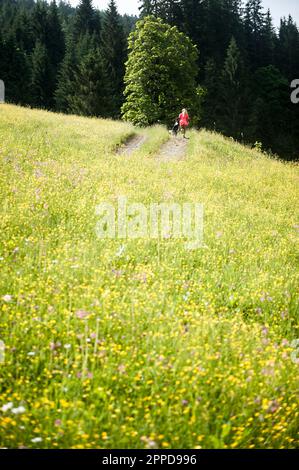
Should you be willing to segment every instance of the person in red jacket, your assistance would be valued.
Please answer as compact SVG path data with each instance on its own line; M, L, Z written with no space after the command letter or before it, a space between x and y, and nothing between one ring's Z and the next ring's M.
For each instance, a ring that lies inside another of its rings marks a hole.
M183 137L185 138L186 129L189 124L189 116L187 110L184 108L180 114L179 116L179 120L180 130L184 131L183 132Z

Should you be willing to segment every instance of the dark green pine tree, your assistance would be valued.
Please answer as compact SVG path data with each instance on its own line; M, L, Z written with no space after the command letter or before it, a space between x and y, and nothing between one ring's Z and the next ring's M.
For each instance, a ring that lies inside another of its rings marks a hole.
M183 21L182 10L181 5L183 0L141 0L139 9L140 11L140 16L143 17L150 15L160 18L167 22L168 24L175 25L181 28Z
M139 0L140 6L139 5L140 16L143 17L150 15L157 17L161 15L161 11L160 4L163 3L163 0Z
M221 75L221 71L217 66L213 58L210 58L206 63L204 72L205 78L203 83L205 88L205 93L203 107L203 114L202 125L210 129L218 130L219 107L220 91Z
M47 23L47 34L46 43L51 64L56 71L64 56L65 52L65 37L62 28L61 22L59 17L57 5L55 0L53 0L50 5L48 14Z
M103 21L102 34L103 54L107 70L107 74L110 84L112 99L111 101L112 107L109 114L113 117L120 117L120 108L123 102L124 76L125 68L124 66L126 58L126 41L119 14L118 13L115 1L111 0L110 2Z
M227 48L232 37L234 37L239 47L242 49L244 48L244 34L242 21L241 17L243 0L222 0L222 8L223 12L222 16L223 20L223 27L225 31L225 44Z
M200 49L202 55L201 60L205 63L209 58L213 58L216 62L218 66L222 66L223 62L231 35L227 35L226 26L223 21L224 12L222 0L203 0L203 9L201 23L201 28L203 40Z
M26 10L19 9L15 15L12 29L14 33L18 47L24 51L29 54L31 53L34 47L35 43L35 37L33 33L32 25L32 21L31 14Z
M0 30L0 78L5 82L5 89L6 101L18 104L27 104L30 96L30 63L25 53L18 46L15 38L13 34L7 34L4 38Z
M54 109L54 100L55 102L54 94L57 87L58 77L58 73L59 67L63 59L65 52L65 39L60 20L58 13L58 9L55 0L51 4L49 8L47 20L47 27L46 42L47 52L49 64L49 73L50 75L48 79L49 85L49 99L50 107Z
M200 70L204 71L205 65L209 59L213 59L220 67L223 63L227 48L233 35L243 49L243 27L241 19L241 10L242 0L180 0L179 4L181 9L182 21L176 19L178 27L185 32L200 49L199 64ZM168 3L174 4L173 1Z
M272 64L274 64L275 60L275 56L276 36L270 11L268 8L265 18L265 21L262 30L262 43L261 47L262 61L263 65L266 66Z
M277 60L276 64L278 67L285 75L290 81L298 77L299 73L299 32L297 27L291 16L289 16L288 19L282 18L279 31L279 37L277 47Z
M38 41L43 44L46 45L48 29L48 6L46 2L38 0L35 5L31 17L31 27L33 32L34 38L34 46L37 40Z
M54 95L55 99L55 109L60 112L69 113L69 104L72 97L76 92L74 80L74 73L76 69L77 65L77 61L75 51L75 45L73 41L71 35L67 42L66 52L63 60L61 64L58 72L57 81L57 87Z
M87 62L93 65L93 70L96 65L92 62L91 58L97 47L100 42L100 23L99 16L93 7L91 0L82 0L76 10L72 27L67 42L66 53L59 69L57 86L55 94L55 106L57 110L64 112L70 112L84 115L84 109L89 109L90 105L83 106L83 89L85 85L79 83L80 77L84 76L83 70ZM100 61L96 52L95 63L100 62L98 69L102 72L102 57ZM92 112L85 112L89 115L96 115ZM80 92L80 97L78 94L78 89Z
M74 94L69 97L69 111L72 113L87 116L93 116L108 117L111 108L109 84L102 56L100 51L97 47L95 50L90 49L89 53L82 58L74 74Z
M64 0L60 0L58 4L59 15L60 15L62 22L63 25L67 28L74 18L76 9Z
M254 100L251 117L251 140L256 140L262 142L264 149L279 153L283 152L283 149L290 149L291 144L290 139L289 125L290 113L290 94L289 83L279 70L272 65L258 69L253 76L253 91L252 95Z
M74 24L73 28L74 36L77 40L81 36L87 34L96 34L96 35L100 34L99 27L99 20L93 7L92 0L81 0L77 8L74 20Z
M198 0L180 0L181 14L181 24L176 25L185 32L196 45L201 47L202 39L203 41L202 27L204 11L204 7L202 2L198 2Z
M51 105L51 65L48 56L47 50L45 45L38 39L32 54L32 76L31 83L32 95L31 99L30 104L36 107L44 108L49 109Z
M244 25L245 39L245 45L247 53L248 62L250 65L251 69L255 70L259 67L263 66L264 62L263 53L263 49L262 45L263 41L263 33L265 25L265 15L263 11L262 0L248 0L245 7Z
M220 130L229 136L236 138L240 138L244 125L244 110L245 94L246 90L242 66L242 61L239 49L234 38L232 38L227 51L227 54L221 76L222 79L220 87L218 117Z
M132 16L125 14L121 17L122 26L123 26L126 42L127 44L127 39L132 30L133 30L138 19L137 16Z

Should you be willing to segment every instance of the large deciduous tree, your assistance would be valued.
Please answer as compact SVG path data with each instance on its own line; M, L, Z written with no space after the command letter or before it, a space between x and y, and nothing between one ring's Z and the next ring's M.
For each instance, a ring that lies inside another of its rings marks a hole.
M150 125L157 122L170 124L183 106L189 109L194 123L198 121L200 114L200 88L196 86L198 53L196 48L188 37L182 33L175 27L171 27L160 19L152 16L148 16L138 22L135 31L129 36L129 57L126 64L125 85L125 94L126 100L122 108L123 118L137 125Z

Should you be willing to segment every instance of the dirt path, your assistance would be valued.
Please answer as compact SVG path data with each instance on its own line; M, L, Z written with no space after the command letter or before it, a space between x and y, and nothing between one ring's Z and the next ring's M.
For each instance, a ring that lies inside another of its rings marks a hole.
M145 142L146 138L145 136L139 135L135 135L131 137L130 137L126 142L119 147L118 148L116 153L120 155L129 155L139 148Z
M167 142L161 146L159 154L158 159L163 162L180 161L185 157L186 149L188 140L181 137L180 136L176 137L171 136Z

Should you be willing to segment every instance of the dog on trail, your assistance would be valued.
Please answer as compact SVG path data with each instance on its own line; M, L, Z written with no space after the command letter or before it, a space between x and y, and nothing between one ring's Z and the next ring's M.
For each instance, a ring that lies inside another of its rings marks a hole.
M177 136L177 132L178 134L180 124L179 123L179 117L177 117L177 118L174 125L172 129L172 134L175 136Z

